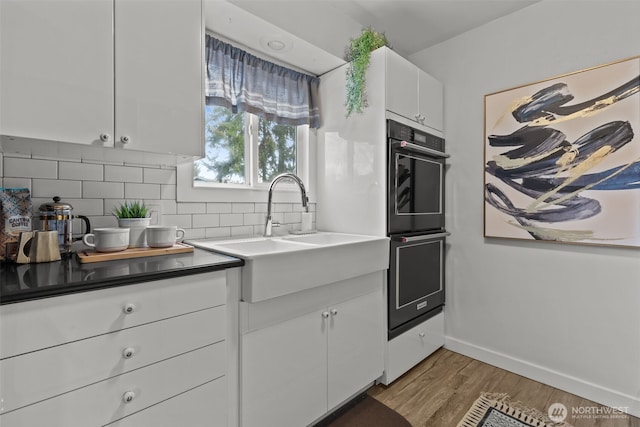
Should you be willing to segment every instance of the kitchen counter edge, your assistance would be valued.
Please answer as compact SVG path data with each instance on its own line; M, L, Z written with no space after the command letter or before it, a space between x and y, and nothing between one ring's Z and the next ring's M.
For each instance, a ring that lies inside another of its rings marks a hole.
M37 299L46 298L119 286L125 286L137 283L216 271L243 266L244 260L234 257L197 248L193 252L90 263L80 263L76 255L60 261L34 264L14 264L6 263L0 264L0 305L16 303Z

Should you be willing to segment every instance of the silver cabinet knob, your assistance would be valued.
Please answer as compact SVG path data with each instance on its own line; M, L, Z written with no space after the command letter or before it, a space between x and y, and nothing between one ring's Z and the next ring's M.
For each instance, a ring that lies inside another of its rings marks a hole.
M123 144L126 144L130 143L131 140L129 136L128 136L125 135L120 138L120 142Z
M128 347L123 350L122 355L124 359L129 359L133 357L135 353L135 349L131 347Z
M425 333L424 332L420 332L419 335L422 339L423 338L425 337Z
M331 315L336 316L338 313L337 309L333 309L330 311Z
M136 396L134 392L132 391L128 391L123 394L123 398L122 398L124 403L129 403L134 400L135 396Z
M111 135L107 133L101 133L99 137L101 142L110 142L111 140Z
M135 304L131 303L127 303L123 308L123 312L126 314L130 314L133 313L136 309L136 308Z
M323 313L322 311L322 317L326 319L327 318L329 317L329 313L328 311L324 311Z

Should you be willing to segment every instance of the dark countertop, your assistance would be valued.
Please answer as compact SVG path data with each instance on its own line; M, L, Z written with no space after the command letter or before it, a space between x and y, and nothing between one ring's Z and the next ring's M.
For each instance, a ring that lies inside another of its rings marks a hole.
M5 304L92 290L116 286L122 286L145 281L156 280L227 269L244 265L244 260L195 248L193 252L110 261L86 263L80 263L75 254L60 261L30 264L0 263L0 304Z

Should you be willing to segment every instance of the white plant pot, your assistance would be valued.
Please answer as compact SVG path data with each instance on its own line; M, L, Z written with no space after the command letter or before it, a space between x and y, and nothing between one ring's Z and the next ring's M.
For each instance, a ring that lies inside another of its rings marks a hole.
M147 246L146 239L146 229L150 224L151 218L118 218L118 224L120 228L130 228L129 239L129 248L145 247Z

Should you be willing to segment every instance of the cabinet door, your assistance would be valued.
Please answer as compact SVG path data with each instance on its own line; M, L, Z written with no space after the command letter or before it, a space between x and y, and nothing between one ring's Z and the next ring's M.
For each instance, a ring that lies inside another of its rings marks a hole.
M274 427L307 425L324 414L327 409L327 391L326 387L327 373L326 330L328 323L320 310L312 313L243 335L241 343L242 348L241 377L241 426L246 427Z
M328 341L328 410L332 409L343 402L368 384L382 375L384 367L384 319L385 313L382 288L382 283L378 290L331 307L330 323Z
M41 1L1 0L0 8L0 134L87 144L103 145L99 138L100 133L112 134L114 115L113 92L113 38L112 33L113 5L112 0L72 1Z
M444 127L443 122L443 84L423 71L418 69L419 112L424 119L423 124L439 131L443 131Z
M418 78L417 67L413 64L393 51L387 50L386 61L386 110L390 111L415 121L418 113Z
M116 128L115 135L116 147L124 147L136 150L199 156L203 154L204 113L202 4L201 0L166 0L162 1L130 0L115 0L115 78Z

